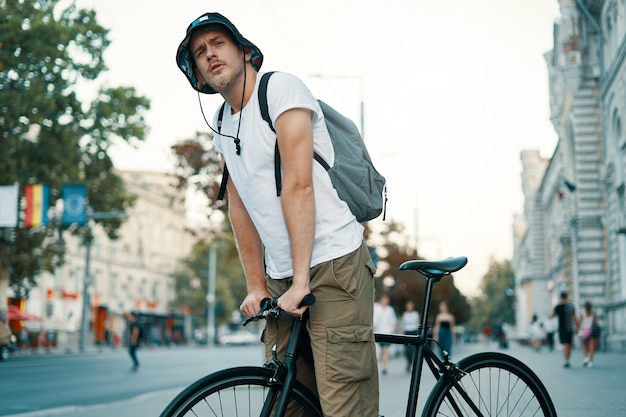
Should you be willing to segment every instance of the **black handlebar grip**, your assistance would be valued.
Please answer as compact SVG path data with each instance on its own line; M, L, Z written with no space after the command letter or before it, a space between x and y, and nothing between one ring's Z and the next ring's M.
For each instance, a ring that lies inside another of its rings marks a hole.
M266 310L271 306L272 300L271 298L264 298L260 303L261 309L262 311Z
M316 300L315 296L313 294L309 293L303 299L300 305L300 307L307 306L311 306L315 304Z

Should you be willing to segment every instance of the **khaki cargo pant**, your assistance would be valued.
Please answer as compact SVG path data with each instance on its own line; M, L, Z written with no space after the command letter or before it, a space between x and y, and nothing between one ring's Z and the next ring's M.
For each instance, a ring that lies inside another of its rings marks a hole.
M378 416L378 371L373 329L374 277L375 268L371 260L367 246L363 243L360 248L349 254L311 268L311 291L316 297L316 304L310 308L310 318L306 326L311 339L315 371L303 360L299 360L297 379L319 394L323 412L325 417L357 416L361 417ZM276 343L279 360L283 360L293 318L286 314L278 322L278 344L276 321L268 320L264 334L267 361L271 359L271 348ZM267 288L272 296L279 296L291 286L291 279L275 280L267 277Z

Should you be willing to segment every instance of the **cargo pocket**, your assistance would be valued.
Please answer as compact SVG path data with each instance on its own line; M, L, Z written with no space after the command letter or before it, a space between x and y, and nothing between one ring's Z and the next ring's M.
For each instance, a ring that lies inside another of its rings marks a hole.
M370 378L372 371L372 355L374 351L372 347L373 334L373 330L371 326L359 324L353 324L339 327L327 328L327 376L329 380L343 383L360 381Z
M371 258L367 260L366 265L366 266L371 274L371 275L373 278L376 274L377 269L373 262Z

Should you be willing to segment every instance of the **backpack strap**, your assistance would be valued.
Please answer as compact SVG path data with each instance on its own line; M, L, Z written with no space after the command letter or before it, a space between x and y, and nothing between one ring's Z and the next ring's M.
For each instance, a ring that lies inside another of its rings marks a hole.
M262 75L259 85L258 94L259 108L263 119L274 133L276 132L270 117L269 113L267 95L267 90L269 78L273 75L274 72L267 72ZM280 197L282 188L282 179L280 167L281 165L281 159L277 140L275 144L274 161L274 169L276 189L276 195Z
M225 195L229 175L227 166L224 164L223 174L217 198L217 200L223 200ZM225 106L225 101L219 110L217 124L218 133L221 133L221 129L223 117Z
M267 95L267 90L269 78L271 77L274 72L267 72L262 75L259 85L258 94L258 98L261 115L273 132L276 133L276 131L269 115ZM274 165L274 169L276 189L276 195L280 197L282 188L281 163L281 159L277 140L275 146ZM327 171L331 168L327 163L318 153L314 151L314 159L324 167Z

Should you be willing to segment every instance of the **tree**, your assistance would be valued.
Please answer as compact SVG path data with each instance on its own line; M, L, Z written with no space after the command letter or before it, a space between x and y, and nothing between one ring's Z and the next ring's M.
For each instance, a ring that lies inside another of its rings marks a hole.
M399 269L400 265L407 260L421 259L414 249L408 246L404 226L390 219L381 233L384 243L376 249L380 256L380 277L375 284L377 294L387 293L390 298L390 303L398 315L404 311L406 302L410 300L414 302L419 311L423 303L426 284L426 279L412 271L403 271ZM434 321L439 302L446 301L455 317L457 324L465 323L470 318L470 307L465 297L454 285L454 277L451 275L444 278L434 285L432 298L430 320Z
M109 45L108 30L99 25L94 10L78 9L74 4L60 10L59 0L0 0L2 11L0 18L0 144L0 177L4 184L46 183L51 187L51 206L55 205L60 196L60 186L67 183L87 183L89 206L96 212L125 210L133 204L134 197L126 192L121 178L115 174L113 164L108 154L109 147L118 139L133 145L144 139L147 128L143 115L149 108L149 100L137 94L133 87L101 87L90 100L79 96L106 68L102 55ZM40 271L52 271L62 263L65 249L59 224L53 219L47 227L29 228L17 227L7 243L3 241L5 250L0 252L0 269L9 270L9 284L18 296L26 298ZM116 238L121 219L96 220L112 238ZM88 240L90 235L88 228L72 229Z
M480 286L481 294L473 299L471 303L473 314L470 323L474 331L479 331L485 326L492 326L500 320L505 323L514 324L515 320L514 300L515 280L514 274L509 260L497 261L491 257L487 273L483 277Z
M213 133L196 132L194 137L182 140L171 147L176 159L175 172L179 180L179 187L186 190L190 185L205 196L208 202L206 214L209 221L222 231L219 235L209 237L207 241L199 242L185 261L186 270L175 275L177 295L172 307L176 308L188 306L192 315L199 317L202 323L206 317L207 271L208 250L212 241L218 244L216 287L216 301L221 307L216 319L222 323L229 321L232 310L237 310L247 293L245 276L240 262L231 227L225 212L227 208L225 201L216 201L221 181L221 157L212 144Z
M207 208L207 216L210 217L213 212L218 211L223 214L226 210L227 206L225 202L227 198L227 193L224 201L216 200L221 182L222 171L220 154L213 146L212 141L213 133L196 132L194 137L182 140L175 144L171 148L176 158L175 171L179 181L179 187L182 189L192 186L206 197L208 201Z
M184 269L174 274L176 293L176 298L170 307L180 309L185 306L191 315L199 318L199 323L206 324L207 308L209 253L211 242L203 240L195 244L190 255L183 261ZM232 311L237 310L247 293L244 275L237 251L232 241L228 240L232 233L218 237L214 237L210 240L217 243L216 282L215 294L218 306L216 317L217 323L226 323L230 320Z

